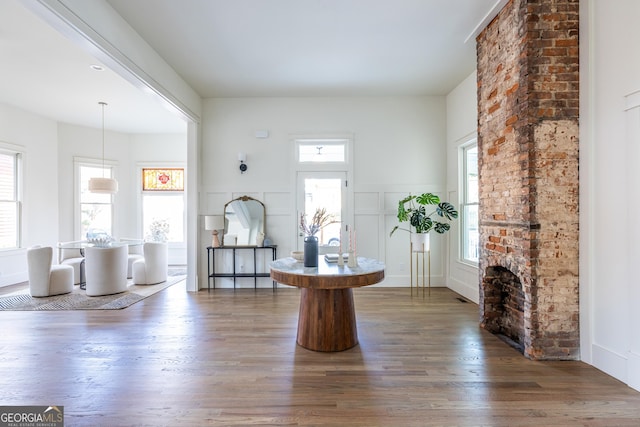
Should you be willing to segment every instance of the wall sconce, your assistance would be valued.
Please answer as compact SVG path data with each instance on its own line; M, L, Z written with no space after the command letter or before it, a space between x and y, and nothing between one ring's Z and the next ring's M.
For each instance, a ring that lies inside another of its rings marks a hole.
M241 172L242 173L246 172L247 168L248 168L246 163L246 154L243 152L239 152L238 155L238 160L240 161L240 165L239 168Z
M219 230L223 230L225 227L225 217L220 215L208 215L204 217L205 221L205 230L212 231L212 242L211 246L215 248L220 247L220 242L218 236Z

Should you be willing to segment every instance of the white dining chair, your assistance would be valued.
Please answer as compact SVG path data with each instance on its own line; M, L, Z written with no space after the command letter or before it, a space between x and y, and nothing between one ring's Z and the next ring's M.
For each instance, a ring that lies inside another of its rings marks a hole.
M132 278L132 266L135 261L140 260L144 258L143 253L143 239L125 238L120 238L119 241L128 245L127 273L127 278L130 279Z
M45 247L35 246L27 250L27 257L29 284L30 295L34 297L43 297L68 293L73 292L73 278L74 276L73 267L66 265L53 265L53 247Z
M168 272L168 247L167 243L161 242L146 242L143 247L144 259L133 262L133 283L143 285L155 284L163 282L167 280Z
M58 263L62 265L69 265L74 269L73 278L74 284L81 284L84 280L84 258L80 244L84 243L84 241L72 241L68 242L58 242ZM70 247L72 246L78 246L76 247Z
M89 296L96 296L113 294L123 292L127 290L127 245L117 245L119 246L101 247L87 247L85 250L86 294Z

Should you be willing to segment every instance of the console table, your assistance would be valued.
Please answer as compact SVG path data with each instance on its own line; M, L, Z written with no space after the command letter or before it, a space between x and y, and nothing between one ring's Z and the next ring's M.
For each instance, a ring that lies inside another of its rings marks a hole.
M257 288L257 278L262 277L270 277L270 272L258 272L257 263L257 252L262 250L267 251L271 251L271 260L276 260L276 245L259 247L253 246L235 246L207 247L208 271L208 290L210 290L212 282L215 290L215 278L220 277L233 278L234 290L236 287L236 278L254 278L254 288ZM223 272L217 273L215 266L215 255L216 251L224 252L232 250L233 264L232 272ZM237 272L236 251L253 251L253 272ZM273 280L273 288L275 291L277 281Z
M278 259L271 263L271 278L281 283L301 288L300 306L298 319L297 344L313 351L337 352L351 348L358 344L355 310L352 293L352 288L371 285L384 280L384 263L373 259L358 258L358 267L339 266L335 263L327 263L323 256L319 256L318 267L304 267L303 263L291 258Z

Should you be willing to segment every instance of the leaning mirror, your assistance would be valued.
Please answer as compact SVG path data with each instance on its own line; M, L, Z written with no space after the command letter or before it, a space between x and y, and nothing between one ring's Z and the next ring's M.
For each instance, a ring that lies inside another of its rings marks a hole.
M265 223L265 208L263 203L257 200L247 196L242 196L227 203L224 210L225 220L225 226L222 244L224 246L258 246L258 240L264 237Z

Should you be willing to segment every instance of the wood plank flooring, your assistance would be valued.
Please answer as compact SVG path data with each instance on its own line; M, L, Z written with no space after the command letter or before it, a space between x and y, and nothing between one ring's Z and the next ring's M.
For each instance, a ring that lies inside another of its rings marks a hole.
M64 405L66 426L249 426L253 425L306 426L640 426L640 393L582 362L536 362L525 359L518 352L478 327L478 308L447 289L433 288L430 297L411 297L407 288L366 288L354 290L360 345L340 353L316 353L295 345L299 298L298 288L221 290L187 293L181 283L120 311L0 312L2 335L0 342L0 405Z

